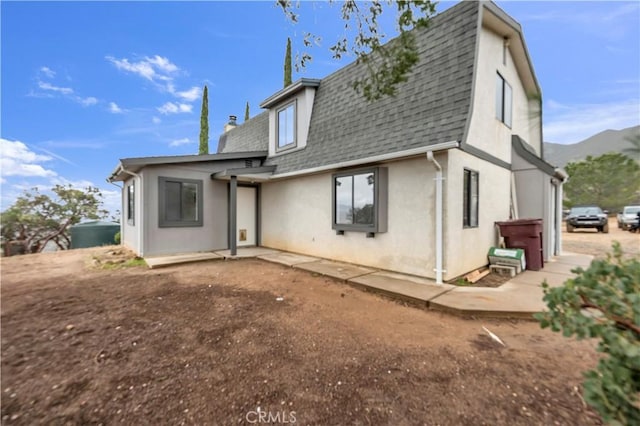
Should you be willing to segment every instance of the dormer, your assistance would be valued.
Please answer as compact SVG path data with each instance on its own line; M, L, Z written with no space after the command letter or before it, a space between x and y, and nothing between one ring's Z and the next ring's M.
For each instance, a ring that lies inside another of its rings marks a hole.
M309 128L316 89L320 84L320 80L302 78L271 96L262 102L259 107L269 109L269 157L281 155L303 149L306 147Z

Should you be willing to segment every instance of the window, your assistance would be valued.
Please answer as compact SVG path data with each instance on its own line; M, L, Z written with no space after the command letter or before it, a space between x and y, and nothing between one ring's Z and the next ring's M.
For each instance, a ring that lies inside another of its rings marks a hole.
M479 186L479 176L478 172L466 169L464 169L463 198L463 227L477 227L478 225Z
M135 209L135 187L133 183L127 187L127 223L130 225L134 225Z
M496 100L496 118L503 122L506 126L511 127L512 123L512 88L498 72L497 77Z
M371 233L386 231L387 188L387 168L374 168L333 174L333 228L340 232L347 231L359 231Z
M202 226L202 180L182 179L159 177L159 227L179 227Z
M280 149L287 148L295 146L296 142L295 133L296 129L295 122L295 103L292 103L287 106L277 111L277 136L278 134L277 148Z

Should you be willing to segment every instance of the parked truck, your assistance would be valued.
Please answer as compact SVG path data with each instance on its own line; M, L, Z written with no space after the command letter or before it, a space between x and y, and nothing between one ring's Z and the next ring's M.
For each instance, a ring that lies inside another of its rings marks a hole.
M617 214L617 220L618 228L626 230L632 225L638 222L638 212L640 212L640 205L630 205L624 207L622 211Z

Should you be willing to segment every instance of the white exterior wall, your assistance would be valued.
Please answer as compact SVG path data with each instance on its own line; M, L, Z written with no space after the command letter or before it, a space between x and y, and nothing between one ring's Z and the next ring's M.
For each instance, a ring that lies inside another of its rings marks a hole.
M366 233L345 231L344 235L336 235L336 231L332 229L332 172L291 179L262 183L262 245L268 247L410 274L435 278L435 222L434 217L435 179L435 166L424 157L412 159L388 163L381 165L388 168L388 232L375 234L375 238L366 238ZM441 164L446 163L446 153L435 157Z
M210 178L213 168L209 165L194 165L184 166L176 165L174 166L154 166L146 167L142 172L144 183L144 203L145 207L143 256L216 250L228 248L228 181L215 181ZM194 227L159 228L159 220L158 177L166 177L203 180L203 225Z
M466 142L506 162L511 162L511 134L517 134L534 148L539 156L542 142L539 114L536 105L536 101L530 101L522 84L512 57L508 48L506 66L503 62L503 38L485 27L480 31L476 71L475 76L473 110ZM512 102L512 127L510 128L496 118L496 81L498 72L510 85L513 93Z
M487 255L490 247L495 246L497 242L497 233L494 225L495 221L504 221L509 219L510 203L510 171L458 150L449 150L447 169L445 176L445 203L447 207L445 214L445 234L444 253L446 274L444 280L449 280L483 266L488 263ZM463 228L463 177L465 168L479 172L479 187L478 228Z

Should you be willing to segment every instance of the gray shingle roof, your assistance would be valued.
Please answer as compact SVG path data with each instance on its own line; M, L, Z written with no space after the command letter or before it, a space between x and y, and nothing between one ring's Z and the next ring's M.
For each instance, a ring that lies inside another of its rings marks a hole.
M416 38L420 60L414 67L407 82L400 85L397 95L370 103L352 89L352 81L366 72L365 66L353 63L323 79L316 92L306 149L267 159L265 165L277 165L276 174L301 170L457 140L462 140L470 107L479 7L478 2L464 1L435 17L428 28L417 33ZM266 150L268 142L268 114L264 113L227 134L223 152Z
M221 135L218 144L217 153L263 151L268 151L268 119L268 111L264 111L241 125Z

